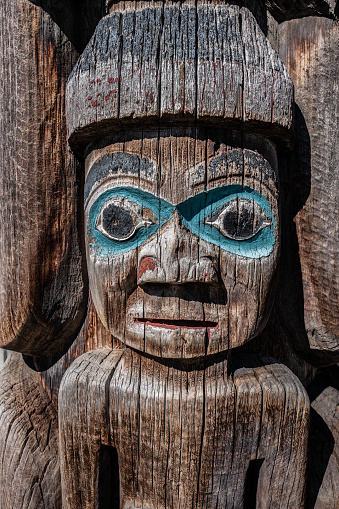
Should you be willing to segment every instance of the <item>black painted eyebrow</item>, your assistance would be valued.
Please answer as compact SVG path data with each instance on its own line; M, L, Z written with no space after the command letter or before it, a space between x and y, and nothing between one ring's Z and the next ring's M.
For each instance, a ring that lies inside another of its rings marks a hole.
M247 162L246 171L251 168L254 169L260 169L264 179L270 178L274 181L277 181L276 173L267 160L261 155L251 151L247 151L243 153L237 150L233 150L229 154L224 153L218 156L213 157L210 161L207 170L209 180L212 181L226 175L231 164L235 164L240 169L244 170L244 157L246 154ZM220 167L226 168L225 173L220 174Z
M140 158L135 154L131 154L118 152L113 154L105 154L100 160L95 162L88 173L85 184L84 193L84 200L86 201L95 183L110 175L118 174L119 172L134 177L138 177L142 174L143 177L152 181L154 178L155 168L153 163L147 158Z

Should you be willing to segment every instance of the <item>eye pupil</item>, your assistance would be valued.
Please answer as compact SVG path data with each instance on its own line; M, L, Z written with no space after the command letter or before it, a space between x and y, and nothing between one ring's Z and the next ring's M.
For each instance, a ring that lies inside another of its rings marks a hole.
M247 237L253 234L254 228L254 216L253 212L241 206L239 210L234 210L228 211L225 215L223 219L223 227L225 231L230 237L234 238L243 237Z
M270 220L266 215L258 203L253 200L245 198L237 198L228 202L225 207L217 212L217 214L206 220L205 223L217 229L223 235L227 238L237 241L248 240L254 237L260 231L271 224Z
M123 238L128 236L132 231L134 227L134 224L132 216L129 211L123 208L113 204L109 204L103 211L102 216L102 225L104 229L107 233L113 237L118 238Z

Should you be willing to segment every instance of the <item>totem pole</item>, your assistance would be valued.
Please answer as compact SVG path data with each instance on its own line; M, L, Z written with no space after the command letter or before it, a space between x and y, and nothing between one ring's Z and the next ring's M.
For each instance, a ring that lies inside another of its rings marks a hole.
M121 2L44 0L4 0L0 7L1 38L0 49L2 104L0 126L2 140L0 186L2 196L0 298L0 346L13 351L0 374L0 509L274 509L333 509L339 505L338 260L338 189L336 140L338 123L338 8L328 0L267 0L220 2L206 0Z

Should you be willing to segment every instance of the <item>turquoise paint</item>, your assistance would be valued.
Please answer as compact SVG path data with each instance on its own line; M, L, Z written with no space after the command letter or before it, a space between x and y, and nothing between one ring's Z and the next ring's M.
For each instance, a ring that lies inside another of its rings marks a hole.
M136 248L141 245L152 235L164 224L169 220L175 208L164 200L158 198L151 194L136 188L128 187L119 187L104 192L95 202L90 209L88 229L92 240L90 245L97 249L97 253L102 256L111 256L117 254L122 254ZM155 224L145 227L140 228L131 239L124 241L116 241L108 238L96 228L97 220L102 207L107 200L118 196L122 196L144 208L148 208L152 210L158 220Z
M183 224L189 231L204 240L234 254L249 258L257 259L268 255L272 252L275 242L275 221L268 201L256 191L248 187L236 186L224 186L195 196L175 206L151 194L136 188L128 187L121 187L106 191L98 198L91 208L89 215L89 232L92 239L91 245L96 248L99 255L106 256L125 253L141 245L163 225L170 220L175 209L177 210ZM136 203L142 207L152 209L157 219L156 223L147 227L140 228L132 238L126 241L115 241L110 239L96 229L97 218L104 203L111 198L118 196L122 196ZM244 241L233 240L225 237L215 227L205 224L206 219L214 215L228 203L237 198L254 200L260 207L272 224L264 228L252 238Z
M176 207L185 227L202 239L234 254L250 258L260 258L268 255L272 252L275 241L275 223L270 206L267 199L251 188L234 185L221 187L195 196L183 202ZM240 241L226 238L218 229L210 225L205 225L205 220L214 215L228 203L236 198L240 198L250 200L254 200L273 224L264 228L251 239Z

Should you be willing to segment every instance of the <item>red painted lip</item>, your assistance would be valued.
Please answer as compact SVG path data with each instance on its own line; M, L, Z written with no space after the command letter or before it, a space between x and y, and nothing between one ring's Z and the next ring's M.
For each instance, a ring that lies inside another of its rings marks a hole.
M140 318L136 318L135 323L143 324L155 327L170 329L184 328L191 329L202 329L218 328L218 322L206 321L182 320L170 320L154 319Z

